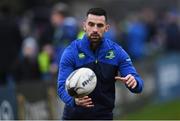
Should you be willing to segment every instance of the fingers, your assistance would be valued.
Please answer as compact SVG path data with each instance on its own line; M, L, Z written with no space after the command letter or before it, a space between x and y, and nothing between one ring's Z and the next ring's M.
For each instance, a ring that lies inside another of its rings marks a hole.
M91 98L81 98L80 100L79 98L79 103L82 104L86 105L87 104L91 104L92 102Z
M125 83L126 81L125 77L122 77L116 76L115 79L121 81Z
M132 88L133 89L136 87L137 83L135 79L133 79L127 86Z
M129 87L133 89L137 86L137 82L134 77L135 76L133 76L130 74L129 73L126 77L122 77L116 76L115 79L121 81L127 85Z
M94 107L94 105L92 101L92 99L87 96L80 98L75 98L76 105L89 108L92 107Z
M79 99L79 104L84 107L93 107L94 106L92 100L92 99L87 96L84 97Z
M118 80L119 80L125 83L126 83L128 79L133 75L129 74L125 77L116 76L115 79Z
M131 85L134 80L135 80L133 76L131 76L127 79L126 83L128 86Z
M133 90L137 85L137 83L136 80L132 87Z

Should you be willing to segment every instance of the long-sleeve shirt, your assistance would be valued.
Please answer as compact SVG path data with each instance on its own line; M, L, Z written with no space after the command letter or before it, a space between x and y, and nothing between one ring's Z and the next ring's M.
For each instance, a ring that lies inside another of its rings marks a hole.
M129 74L134 76L137 82L137 86L133 89L127 87L131 92L136 93L140 93L143 88L143 81L135 69L128 54L117 44L105 38L102 39L100 44L94 53L90 48L90 41L86 35L80 40L76 40L71 43L65 50L63 54L59 65L58 82L58 94L61 99L65 104L65 107L63 117L65 119L112 119L113 115L112 111L114 107L115 97L115 76L118 76L118 70L120 74L123 78ZM65 82L68 76L75 70L82 67L86 67L92 69L95 73L97 77L97 84L93 92L88 95L92 100L95 106L91 108L85 108L75 105L74 98L69 95L65 88Z

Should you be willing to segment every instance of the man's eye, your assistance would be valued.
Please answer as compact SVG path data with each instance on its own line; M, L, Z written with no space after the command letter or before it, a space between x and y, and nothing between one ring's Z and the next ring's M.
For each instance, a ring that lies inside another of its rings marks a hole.
M104 24L97 24L97 27L100 28L104 27Z
M95 24L91 22L89 22L88 25L92 27L96 25Z

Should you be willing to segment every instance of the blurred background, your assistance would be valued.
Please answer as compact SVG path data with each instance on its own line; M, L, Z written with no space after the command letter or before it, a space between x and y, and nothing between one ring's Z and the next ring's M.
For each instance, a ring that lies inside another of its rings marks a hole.
M179 9L180 5L180 0L91 0L91 2L80 0L12 0L0 0L0 120L7 119L23 119L27 120L36 119L61 119L64 104L62 103L57 95L56 86L58 67L59 60L64 49L67 45L75 39L83 37L82 24L87 10L92 7L103 7L108 13L108 21L112 28L104 35L122 46L128 53L131 57L135 67L144 80L144 91L140 94L133 94L128 91L122 83L116 82L116 100L114 112L114 119L180 119L180 13Z

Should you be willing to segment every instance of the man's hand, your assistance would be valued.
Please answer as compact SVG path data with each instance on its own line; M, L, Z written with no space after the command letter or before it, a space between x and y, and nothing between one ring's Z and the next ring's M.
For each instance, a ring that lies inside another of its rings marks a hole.
M87 96L85 96L81 98L75 98L75 102L77 106L80 106L88 108L93 107L94 107L92 100L92 99Z
M134 77L135 76L133 76L130 74L129 73L126 77L122 77L116 76L115 78L116 80L121 81L126 84L126 85L132 89L133 89L137 86L137 82Z

